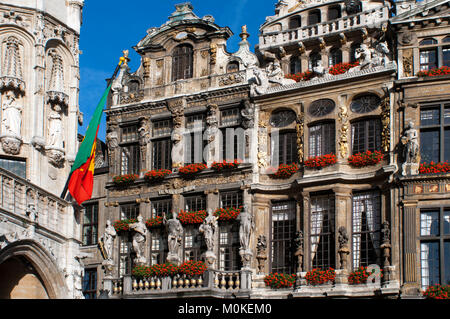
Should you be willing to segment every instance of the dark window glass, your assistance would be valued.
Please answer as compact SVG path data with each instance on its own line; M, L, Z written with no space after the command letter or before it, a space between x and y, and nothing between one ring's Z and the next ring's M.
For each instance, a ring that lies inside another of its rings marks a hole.
M98 203L85 205L85 211L83 221L83 245L87 246L90 245L96 245L98 242L98 204Z
M380 150L381 146L381 123L379 119L369 119L367 120L363 120L352 123L352 150L353 154L361 153L367 151L372 151Z
M188 261L192 260L194 261L198 261L202 259L202 255L206 250L206 245L204 240L204 236L199 232L199 228L193 225L189 225L184 227L184 261Z
M163 228L155 228L151 230L149 238L150 238L150 259L152 265L158 264L162 264L166 263L168 252L168 246L167 235Z
M278 157L278 164L286 164L290 165L290 164L298 162L297 151L297 134L294 132L284 132L279 134L278 148L274 149L275 153L274 155Z
M321 22L321 15L320 10L315 10L311 12L310 12L308 16L308 25L312 25L317 24Z
M222 126L220 139L222 151L221 155L221 159L229 161L238 160L244 160L244 137L243 130L241 131L239 126L241 121L240 112L240 108L229 108L231 109L221 110L221 126Z
M95 269L86 269L84 273L83 282L83 294L86 300L87 299L97 299L97 270Z
M442 63L444 67L445 66L450 67L450 47L443 47L443 59Z
M193 48L189 45L181 45L177 46L173 52L172 59L172 81L183 79L187 79L192 78L193 74Z
M288 201L273 204L272 209L272 239L271 248L272 257L271 261L272 267L272 272L285 273L290 274L295 273L295 269L293 251L293 240L296 229L296 201Z
M138 130L137 126L133 125L133 126L122 127L121 153L121 174L138 174L140 170L140 152L138 140Z
M240 113L239 108L232 108L221 111L221 125L224 126L232 126L239 125L240 121Z
M356 51L360 46L362 44L358 43L354 43L351 45L350 54L350 62L353 63L357 61L355 54L356 54Z
M158 216L163 216L164 212L167 215L172 213L172 199L161 199L157 200L152 200L151 203L152 214L152 218L154 218ZM171 217L167 216L168 220L169 219Z
M420 223L421 249L420 253L421 267L421 274L422 288L425 290L428 286L437 284L446 285L450 284L450 208L441 208L426 210L422 210L420 216Z
M329 99L322 99L312 102L308 110L311 116L319 117L327 115L334 111L335 107L335 103L333 100Z
M294 16L296 17L292 17L289 21L289 29L295 29L301 27L301 17L299 16Z
M310 56L309 65L309 69L311 70L318 65L318 62L321 61L321 55L319 53L315 52L316 53L311 53Z
M333 20L337 19L341 17L341 11L339 7L332 7L328 9L328 20Z
M437 67L437 48L430 48L428 49L420 49L420 70L423 71L430 70ZM420 43L420 45L435 44L433 43L424 43L427 42L432 42L428 40L425 40Z
M330 51L329 62L329 67L334 66L340 63L342 63L342 51L339 49L333 49Z
M353 269L357 269L361 266L368 266L374 264L380 264L380 239L381 235L380 228L381 221L380 200L380 196L379 192L365 192L361 193L354 193L353 198L352 225L353 261Z
M204 148L206 147L207 141L203 139L203 136L206 125L205 122L205 118L204 114L196 114L198 115L186 116L186 125L185 142L185 164L196 163L204 163L205 161L203 154Z
M229 73L238 72L239 70L239 62L235 61L231 61L233 62L228 63L227 68L227 73Z
M26 178L26 163L25 161L15 160L4 159L0 158L0 168L2 168L9 171L18 176L24 178Z
M354 99L351 104L351 110L356 113L367 113L371 112L375 110L379 107L381 103L381 99L377 96L373 94L370 94L366 95L360 96Z
M425 39L420 42L421 47L422 46L429 45L433 45L438 43L437 40L431 38L429 39Z
M155 140L152 142L153 146L153 170L167 169L171 169L172 165L171 157L172 147L172 143L170 137L165 139Z
M441 104L425 105L421 107L420 116L421 120L420 125L420 138L421 160L423 163L438 162L443 162L450 161L450 105L442 102Z
M239 237L239 222L236 221L232 222L219 222L219 270L224 271L235 271L240 270L242 266L241 259L239 255L240 242Z
M133 251L132 244L131 232L125 232L120 234L119 251L119 276L122 277L126 275L131 275L132 270L134 266L134 261L133 259L134 255Z
M312 268L325 269L330 268L335 268L335 233L334 226L335 203L334 194L329 195L313 196L311 198L310 236Z
M120 209L121 215L120 213L121 220L134 219L136 219L139 215L139 204L124 204L120 205Z
M241 207L243 204L242 191L230 191L228 192L221 192L220 195L220 207L223 208L233 208L231 207L237 208Z
M301 68L301 61L299 57L295 56L290 59L290 74L294 74L299 73L302 71Z
M312 157L325 155L330 154L335 154L335 126L334 122L332 123L323 123L312 126L309 129L309 156Z
M185 210L188 211L193 211L206 210L206 195L195 195L193 196L185 196Z
M284 110L282 111L277 111L273 113L270 119L270 123L272 127L280 128L285 127L291 124L297 119L296 113L290 110Z

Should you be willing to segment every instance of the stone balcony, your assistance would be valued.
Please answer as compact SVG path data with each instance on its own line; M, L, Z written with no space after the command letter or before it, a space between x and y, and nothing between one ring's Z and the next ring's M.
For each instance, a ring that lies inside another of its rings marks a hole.
M106 284L105 287L110 287L112 293L111 298L151 298L155 299L159 298L202 297L208 297L229 298L233 296L247 296L251 287L251 271L246 270L236 271L227 271L207 270L203 275L192 277L184 275L177 275L173 277L168 277L160 278L156 277L144 278L135 278L131 276L126 276L120 279L105 280Z
M44 233L56 240L64 237L64 231L61 227L64 223L70 204L58 197L22 178L6 170L0 168L0 249L2 244L8 244L19 240L26 239L36 238L35 233Z
M331 36L359 29L368 28L372 28L388 21L389 17L389 9L387 5L382 7L376 8L353 15L347 16L337 19L295 29L280 31L264 33L260 35L259 46L259 50L268 50L272 48L277 48L281 46L298 45L298 43L316 38Z

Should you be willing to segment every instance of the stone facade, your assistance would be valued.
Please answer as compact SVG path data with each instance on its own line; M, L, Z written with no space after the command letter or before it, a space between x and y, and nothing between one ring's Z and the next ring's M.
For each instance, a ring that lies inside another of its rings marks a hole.
M277 2L275 13L261 26L256 55L250 52L246 27L242 28L240 48L236 53L226 52L225 45L232 32L216 25L212 16L197 17L189 3L177 5L168 22L158 28L151 28L135 48L142 58L140 67L133 74L125 63L115 81L107 112L109 169L97 172L95 197L87 204L98 204L100 234L104 234L107 222L143 217L144 221L158 216L165 220L160 228L150 228L145 238L144 255L146 265L204 259L209 268L201 278L175 277L139 279L132 276L134 253L132 242L134 231L118 232L113 240L112 257L92 246L81 250L97 255L85 263L99 274L97 284L115 298L167 298L203 296L260 298L353 297L382 296L386 298L409 297L419 298L428 281L421 237L421 220L430 209L440 206L444 222L448 206L448 173L419 175L418 152L424 149L420 139L426 136L420 128L421 112L430 104L439 104L446 115L449 96L448 75L432 78L417 75L423 67L425 57L420 40L432 37L438 42L425 46L440 51L439 67L448 63L443 54L449 29L448 1L421 2L400 1L393 7L388 1L286 1ZM217 232L205 232L206 224L184 225L177 231L170 226L171 214L187 210L210 210L242 206L240 216L232 222L218 221ZM368 266L385 273L382 279L366 285L349 285L348 274L361 266ZM307 285L307 272L317 268L336 268L335 284L317 286ZM271 272L297 274L296 285L286 289L272 289L264 284L264 278ZM196 119L205 150L198 158L190 136ZM241 163L236 169L216 172L211 165L224 159L239 159ZM171 174L161 180L150 182L144 178L146 171L170 168ZM190 178L183 175L184 165L203 162L209 167ZM349 157L369 151L379 151L380 157L367 165ZM120 186L113 182L115 176L136 173L137 179L131 184ZM313 168L311 158L332 154L331 164ZM297 164L294 174L274 174L280 164ZM439 161L449 160L448 154L441 151ZM231 136L227 128L236 129ZM230 143L235 149L229 153Z
M81 284L83 273L82 257L79 251L81 229L80 224L80 208L74 208L70 202L59 198L65 183L78 148L77 134L80 112L78 104L79 80L79 41L83 1L51 1L5 0L0 5L0 83L2 124L0 134L1 186L2 190L0 221L0 264L3 270L1 298L83 298ZM31 282L35 288L24 287ZM23 266L19 267L12 266L18 263Z

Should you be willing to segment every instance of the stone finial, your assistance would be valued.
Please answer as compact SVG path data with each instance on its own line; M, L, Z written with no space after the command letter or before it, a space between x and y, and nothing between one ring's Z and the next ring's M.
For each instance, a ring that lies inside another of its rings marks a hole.
M247 25L243 25L245 26L242 26L242 34L241 32L240 36L244 42L245 41L250 37L250 35L247 31Z
M0 88L4 88L9 87L19 90L23 92L25 88L25 84L23 80L22 63L21 59L20 48L21 43L15 36L10 36L5 40L6 46L5 54L3 58L4 62L0 79Z

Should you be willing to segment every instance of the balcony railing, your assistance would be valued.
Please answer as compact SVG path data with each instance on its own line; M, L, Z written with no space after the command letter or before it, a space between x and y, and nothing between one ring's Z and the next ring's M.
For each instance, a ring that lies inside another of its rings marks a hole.
M22 178L13 174L6 170L0 168L0 207L3 213L12 217L17 217L27 221L32 222L55 233L61 233L61 226L66 210L69 206L69 203L41 188Z
M288 44L292 44L300 42L310 38L319 37L364 27L372 27L376 24L388 21L389 17L389 8L386 6L364 11L354 15L344 17L334 20L290 30L280 31L267 33L260 36L260 49L267 49L273 46L278 46Z

